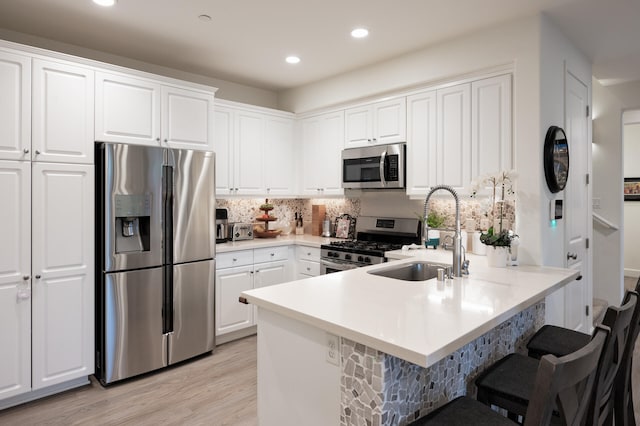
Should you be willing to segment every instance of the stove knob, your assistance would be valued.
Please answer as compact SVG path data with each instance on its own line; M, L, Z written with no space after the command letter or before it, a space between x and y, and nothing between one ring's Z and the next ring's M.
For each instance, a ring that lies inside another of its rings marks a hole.
M358 256L358 262L363 262L364 260L363 261L363 256Z
M369 257L365 257L364 260L365 263L371 263L371 259Z
M352 256L350 254L346 254L344 258L346 260L351 260L352 258Z
M327 255L329 257L337 257L337 253L333 252L328 252Z

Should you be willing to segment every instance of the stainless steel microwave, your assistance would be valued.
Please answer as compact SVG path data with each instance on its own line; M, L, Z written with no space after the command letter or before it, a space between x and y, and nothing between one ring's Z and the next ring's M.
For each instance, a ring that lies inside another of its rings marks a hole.
M406 160L406 143L397 143L395 144L379 145L346 149L342 151L342 187L346 189L360 189L379 188L383 189L398 188L404 188L406 176L405 168Z

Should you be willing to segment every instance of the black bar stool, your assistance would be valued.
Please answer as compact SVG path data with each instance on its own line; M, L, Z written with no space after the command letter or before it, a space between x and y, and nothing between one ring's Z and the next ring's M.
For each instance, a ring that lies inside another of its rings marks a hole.
M598 365L609 335L609 328L599 325L594 332L593 339L585 346L574 353L558 358L552 355L544 356L540 361L535 375L533 388L524 426L538 426L550 424L554 409L558 407L564 424L581 424L590 415L591 395L595 387ZM486 425L505 425L513 426L515 423L469 397L463 396L452 401L426 416L413 422L408 426L437 425L449 426Z

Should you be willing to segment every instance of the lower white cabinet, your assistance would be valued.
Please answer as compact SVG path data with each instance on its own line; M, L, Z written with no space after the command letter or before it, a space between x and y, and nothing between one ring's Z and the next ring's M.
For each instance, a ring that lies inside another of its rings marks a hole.
M288 260L288 246L283 246L229 252L218 254L216 260L216 335L218 336L247 328L255 324L255 310L253 306L240 303L239 296L243 291L277 284L290 281L290 270Z
M320 248L304 246L296 246L297 269L297 279L303 279L320 275Z
M94 373L94 170L92 165L3 161L0 164L0 195L7 203L2 210L0 250L0 331L3 341L0 351L0 400L9 397L87 376Z

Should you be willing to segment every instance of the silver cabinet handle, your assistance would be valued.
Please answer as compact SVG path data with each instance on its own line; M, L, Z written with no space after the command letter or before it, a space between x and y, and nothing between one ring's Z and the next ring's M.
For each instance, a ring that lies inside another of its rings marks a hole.
M160 138L158 136L156 139L156 142L160 142Z
M40 279L41 277L41 275L35 275L36 280L37 279Z
M168 139L165 138L164 141L166 143L168 143Z
M41 153L39 150L35 150L35 154L38 155Z
M567 253L567 257L568 261L569 259L576 260L578 257L576 253Z
M26 154L27 154L31 151L27 148L24 148L23 152Z
M275 253L270 253L270 256L273 257L275 256Z
M30 276L28 275L24 275L23 277L23 281L24 280L26 281L30 279Z
M233 262L237 262L237 258L233 258L232 260Z

